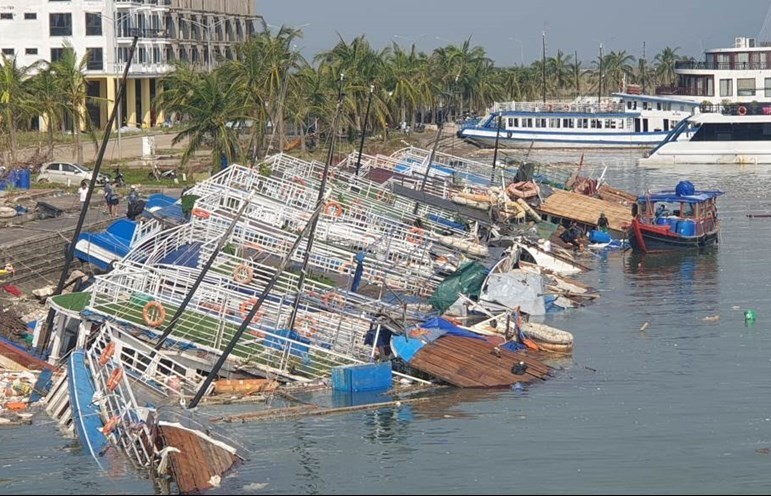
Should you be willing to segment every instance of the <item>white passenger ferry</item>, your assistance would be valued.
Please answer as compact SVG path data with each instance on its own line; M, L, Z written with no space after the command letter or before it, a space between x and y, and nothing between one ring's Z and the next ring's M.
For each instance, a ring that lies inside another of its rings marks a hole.
M643 95L627 92L613 94L612 98L603 100L598 103L597 99L582 98L566 103L549 103L513 102L506 104L496 104L490 112L478 122L461 128L458 132L458 137L494 147L497 139L499 147L567 148L582 147L619 148L652 147L664 139L677 124L697 111L700 103L680 98Z

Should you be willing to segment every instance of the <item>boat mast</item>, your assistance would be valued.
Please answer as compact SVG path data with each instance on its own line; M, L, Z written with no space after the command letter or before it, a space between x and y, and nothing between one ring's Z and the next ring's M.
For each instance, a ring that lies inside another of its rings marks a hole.
M196 279L172 318L169 324L164 330L162 334L154 348L154 352L160 350L168 337L175 327L192 298L219 254L231 236L238 222L245 212L251 201L253 194L246 199L235 217L231 222L227 230L221 237L209 258L199 273Z
M578 60L577 51L574 51L574 65L575 71L574 71L576 87L576 95L579 99L581 95L580 92L580 86L579 71Z
M73 260L77 241L81 233L90 202L94 191L107 146L116 117L116 113L125 97L128 75L139 37L135 34L130 48L123 74L121 78L118 93L109 116L87 191L86 197L81 209L76 226L66 252L64 264L58 283L50 297L61 294L68 275L69 269ZM55 313L54 309L50 307L37 349L42 353L48 346Z
M198 390L188 406L191 409L196 407L212 383L239 340L273 288L281 275L291 260L293 255L304 236L308 235L308 241L298 284L298 291L288 328L293 328L297 309L309 259L311 249L319 215L324 207L323 203L325 190L329 169L333 154L333 146L337 123L341 108L344 94L342 90L343 76L341 72L337 108L332 124L330 138L330 150L323 170L316 207L311 217L302 232L298 235L289 251L264 289L257 301L248 313Z
M499 143L499 139L502 122L502 113L499 113L497 121L496 136L494 148L494 152L492 164L492 169L490 181L492 186L494 184L495 170L496 166Z
M293 303L292 310L287 327L290 329L294 328L301 299L301 295L307 275L310 257L313 246L319 216L317 214L310 223L310 229L297 285L297 293ZM333 159L336 132L339 116L341 112L344 95L342 88L344 75L341 72L340 79L340 84L336 111L332 123L333 132L330 136L330 143L327 158L322 175L316 202L316 210L320 211L324 206L324 199L328 176L328 172Z

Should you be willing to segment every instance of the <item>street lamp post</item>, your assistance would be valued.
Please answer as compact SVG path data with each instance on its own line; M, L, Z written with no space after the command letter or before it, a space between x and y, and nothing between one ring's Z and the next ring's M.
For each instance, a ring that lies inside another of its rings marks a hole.
M359 175L361 159L366 132L367 125L369 112L374 91L374 85L370 85L370 91L368 97L364 120L362 126L362 133L356 165L355 174L357 176Z

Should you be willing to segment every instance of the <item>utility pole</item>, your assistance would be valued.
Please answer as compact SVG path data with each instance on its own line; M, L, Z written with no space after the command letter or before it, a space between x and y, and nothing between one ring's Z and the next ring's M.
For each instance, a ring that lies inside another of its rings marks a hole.
M371 83L367 103L364 120L362 126L362 132L356 165L355 171L355 175L358 176L360 169L360 165L365 137L369 113L372 99L374 91L374 85Z
M543 88L543 103L545 104L547 99L546 78L546 51L545 30L542 33L542 66Z
M576 95L579 99L580 97L580 79L578 61L577 51L574 51L574 59L575 75L576 91Z
M603 58L602 49L602 45L600 42L599 49L599 67L598 90L598 111L600 110L599 107L601 106L602 84L602 66Z
M646 43L647 42L643 41L643 48L642 69L641 73L642 79L642 94L645 95L647 94L647 85L646 87L647 80L646 73L647 73L646 47Z

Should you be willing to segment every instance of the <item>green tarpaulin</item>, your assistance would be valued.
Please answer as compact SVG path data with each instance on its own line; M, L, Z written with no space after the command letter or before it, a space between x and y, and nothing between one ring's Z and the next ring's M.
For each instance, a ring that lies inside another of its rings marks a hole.
M429 299L429 303L440 312L446 311L458 298L459 293L472 298L479 296L482 285L488 273L488 269L483 265L477 262L471 261L461 266L452 274L447 277L438 287L434 293Z

